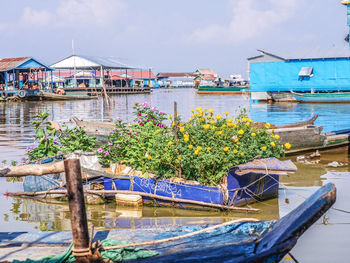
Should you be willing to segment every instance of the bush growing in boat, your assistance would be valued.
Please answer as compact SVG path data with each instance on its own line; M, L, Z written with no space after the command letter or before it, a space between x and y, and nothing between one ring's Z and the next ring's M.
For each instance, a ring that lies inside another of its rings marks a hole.
M279 136L267 132L269 124L263 129L254 129L253 121L249 119L245 110L241 110L235 118L231 118L228 112L216 115L212 109L206 110L199 107L194 110L191 118L186 122L181 122L180 116L176 116L178 121L177 132L175 137L174 117L170 115L172 123L171 129L164 125L165 114L153 109L147 104L135 105L136 113L136 123L129 125L119 120L115 132L109 136L109 142L98 149L102 164L107 166L114 162L132 166L137 170L148 172L164 177L182 177L189 180L194 180L207 185L217 185L227 173L230 167L239 164L244 163L258 156L263 158L272 157L282 157L286 149L278 142Z
M76 150L87 151L92 151L96 146L96 137L88 136L85 131L82 127L75 127L71 129L66 125L63 125L63 130L60 132L53 128L50 122L47 120L50 115L45 111L36 115L35 114L33 123L36 135L34 140L39 142L38 146L33 146L27 149L28 160L33 161L41 159L46 157L53 156L64 153L73 152Z

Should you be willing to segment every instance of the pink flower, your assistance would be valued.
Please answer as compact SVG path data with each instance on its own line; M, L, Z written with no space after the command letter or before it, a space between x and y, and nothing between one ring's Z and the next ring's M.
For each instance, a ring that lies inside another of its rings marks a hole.
M98 151L98 153L102 153L104 150L101 148L99 148Z
M105 151L104 153L105 155L109 155L109 151Z
M145 102L141 105L144 107L148 107L150 105L146 102Z

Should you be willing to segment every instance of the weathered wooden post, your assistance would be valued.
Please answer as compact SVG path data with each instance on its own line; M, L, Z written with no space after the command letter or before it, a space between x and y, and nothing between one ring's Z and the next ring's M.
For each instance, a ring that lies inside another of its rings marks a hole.
M84 198L83 187L81 175L81 169L79 159L68 159L64 161L64 164L66 180L68 196L69 206L71 221L73 240L74 245L73 250L73 254L76 258L76 262L90 262L91 254L89 243L89 236L87 219Z

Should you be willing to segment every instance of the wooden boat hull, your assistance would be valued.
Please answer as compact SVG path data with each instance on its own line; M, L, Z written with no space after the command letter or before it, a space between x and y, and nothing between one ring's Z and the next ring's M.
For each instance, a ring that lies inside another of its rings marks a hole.
M302 93L290 92L294 95L295 99L299 102L306 103L350 103L350 92L337 92L331 93L333 92L327 93Z
M41 99L44 100L84 100L97 99L97 96L76 95L63 95L54 93L46 92L42 92L37 96Z
M247 222L223 226L209 232L174 241L169 241L163 244L151 245L144 248L158 252L158 256L137 260L146 262L216 262L219 258L221 262L279 262L287 252L291 250L300 236L332 206L336 199L336 189L333 184L329 183L319 189L299 206L284 217L276 221L269 221ZM11 260L21 258L25 258L38 247L22 249L17 248L27 244L40 246L45 244L48 254L55 245L69 245L72 240L71 232L2 232L0 236L0 246L7 257L1 259ZM162 228L115 230L99 231L95 233L94 240L110 238L120 241L128 240L134 243L162 239L182 235L203 229L203 227L172 227Z
M206 86L200 86L197 91L197 94L241 94L245 92L246 92L248 87L244 86L240 87L224 87Z

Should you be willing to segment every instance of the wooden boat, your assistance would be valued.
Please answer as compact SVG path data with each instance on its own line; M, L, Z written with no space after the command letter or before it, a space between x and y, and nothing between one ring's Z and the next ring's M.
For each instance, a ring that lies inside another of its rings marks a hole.
M78 127L84 127L86 132L89 134L93 135L108 136L115 128L115 123L113 122L90 121L84 121L80 120L76 117L71 117ZM271 129L289 128L298 127L303 127L307 125L313 125L315 121L318 117L317 113L316 115L315 115L311 118L310 119L305 121L288 124L282 125L275 125L271 124ZM266 123L264 122L257 122L259 123L254 123L254 127L259 128L264 128Z
M198 91L197 89L197 94L241 94L247 92L248 86L206 86L199 86Z
M95 99L99 98L97 96L83 95L65 95L42 91L41 93L37 95L37 97L43 100L86 100Z
M150 175L146 177L139 171L132 171L131 168L123 166L115 167L114 171L111 169L103 169L97 170L84 168L84 162L81 162L85 176L91 179L88 184L93 185L93 190L98 184L98 189L103 191L105 198L112 198L117 194L132 194L141 196L143 203L186 208L204 208L206 207L221 208L243 205L257 201L261 201L276 197L278 196L279 176L287 174L296 171L296 167L291 160L281 161L275 158L266 158L257 160L233 167L229 171L227 177L223 179L225 183L216 187L200 185L198 182L185 180L180 178L158 179ZM38 192L60 187L60 181L64 181L55 175L47 175L44 177L26 176L23 186L26 192ZM45 192L42 192L42 196L46 196Z
M221 262L279 262L295 245L299 237L331 207L336 199L336 189L333 184L329 183L319 189L300 205L284 217L276 221L268 221L240 220L208 228L204 227L179 227L115 230L97 231L94 236L94 241L109 238L119 241L129 241L133 243L127 245L131 251L135 243L139 243L141 249L145 248L157 252L156 256L136 260L146 262L215 262L219 260ZM4 256L0 260L22 259L38 256L40 246L45 246L46 255L57 253L57 246L68 246L72 241L72 236L70 232L1 232L0 237L0 246ZM26 246L26 249L18 249L19 246ZM155 241L153 243L141 244L145 242ZM176 239L168 239L175 236Z
M309 92L305 93L299 93L291 91L291 94L294 95L295 99L299 102L306 103L350 103L350 92L317 92L313 93Z

